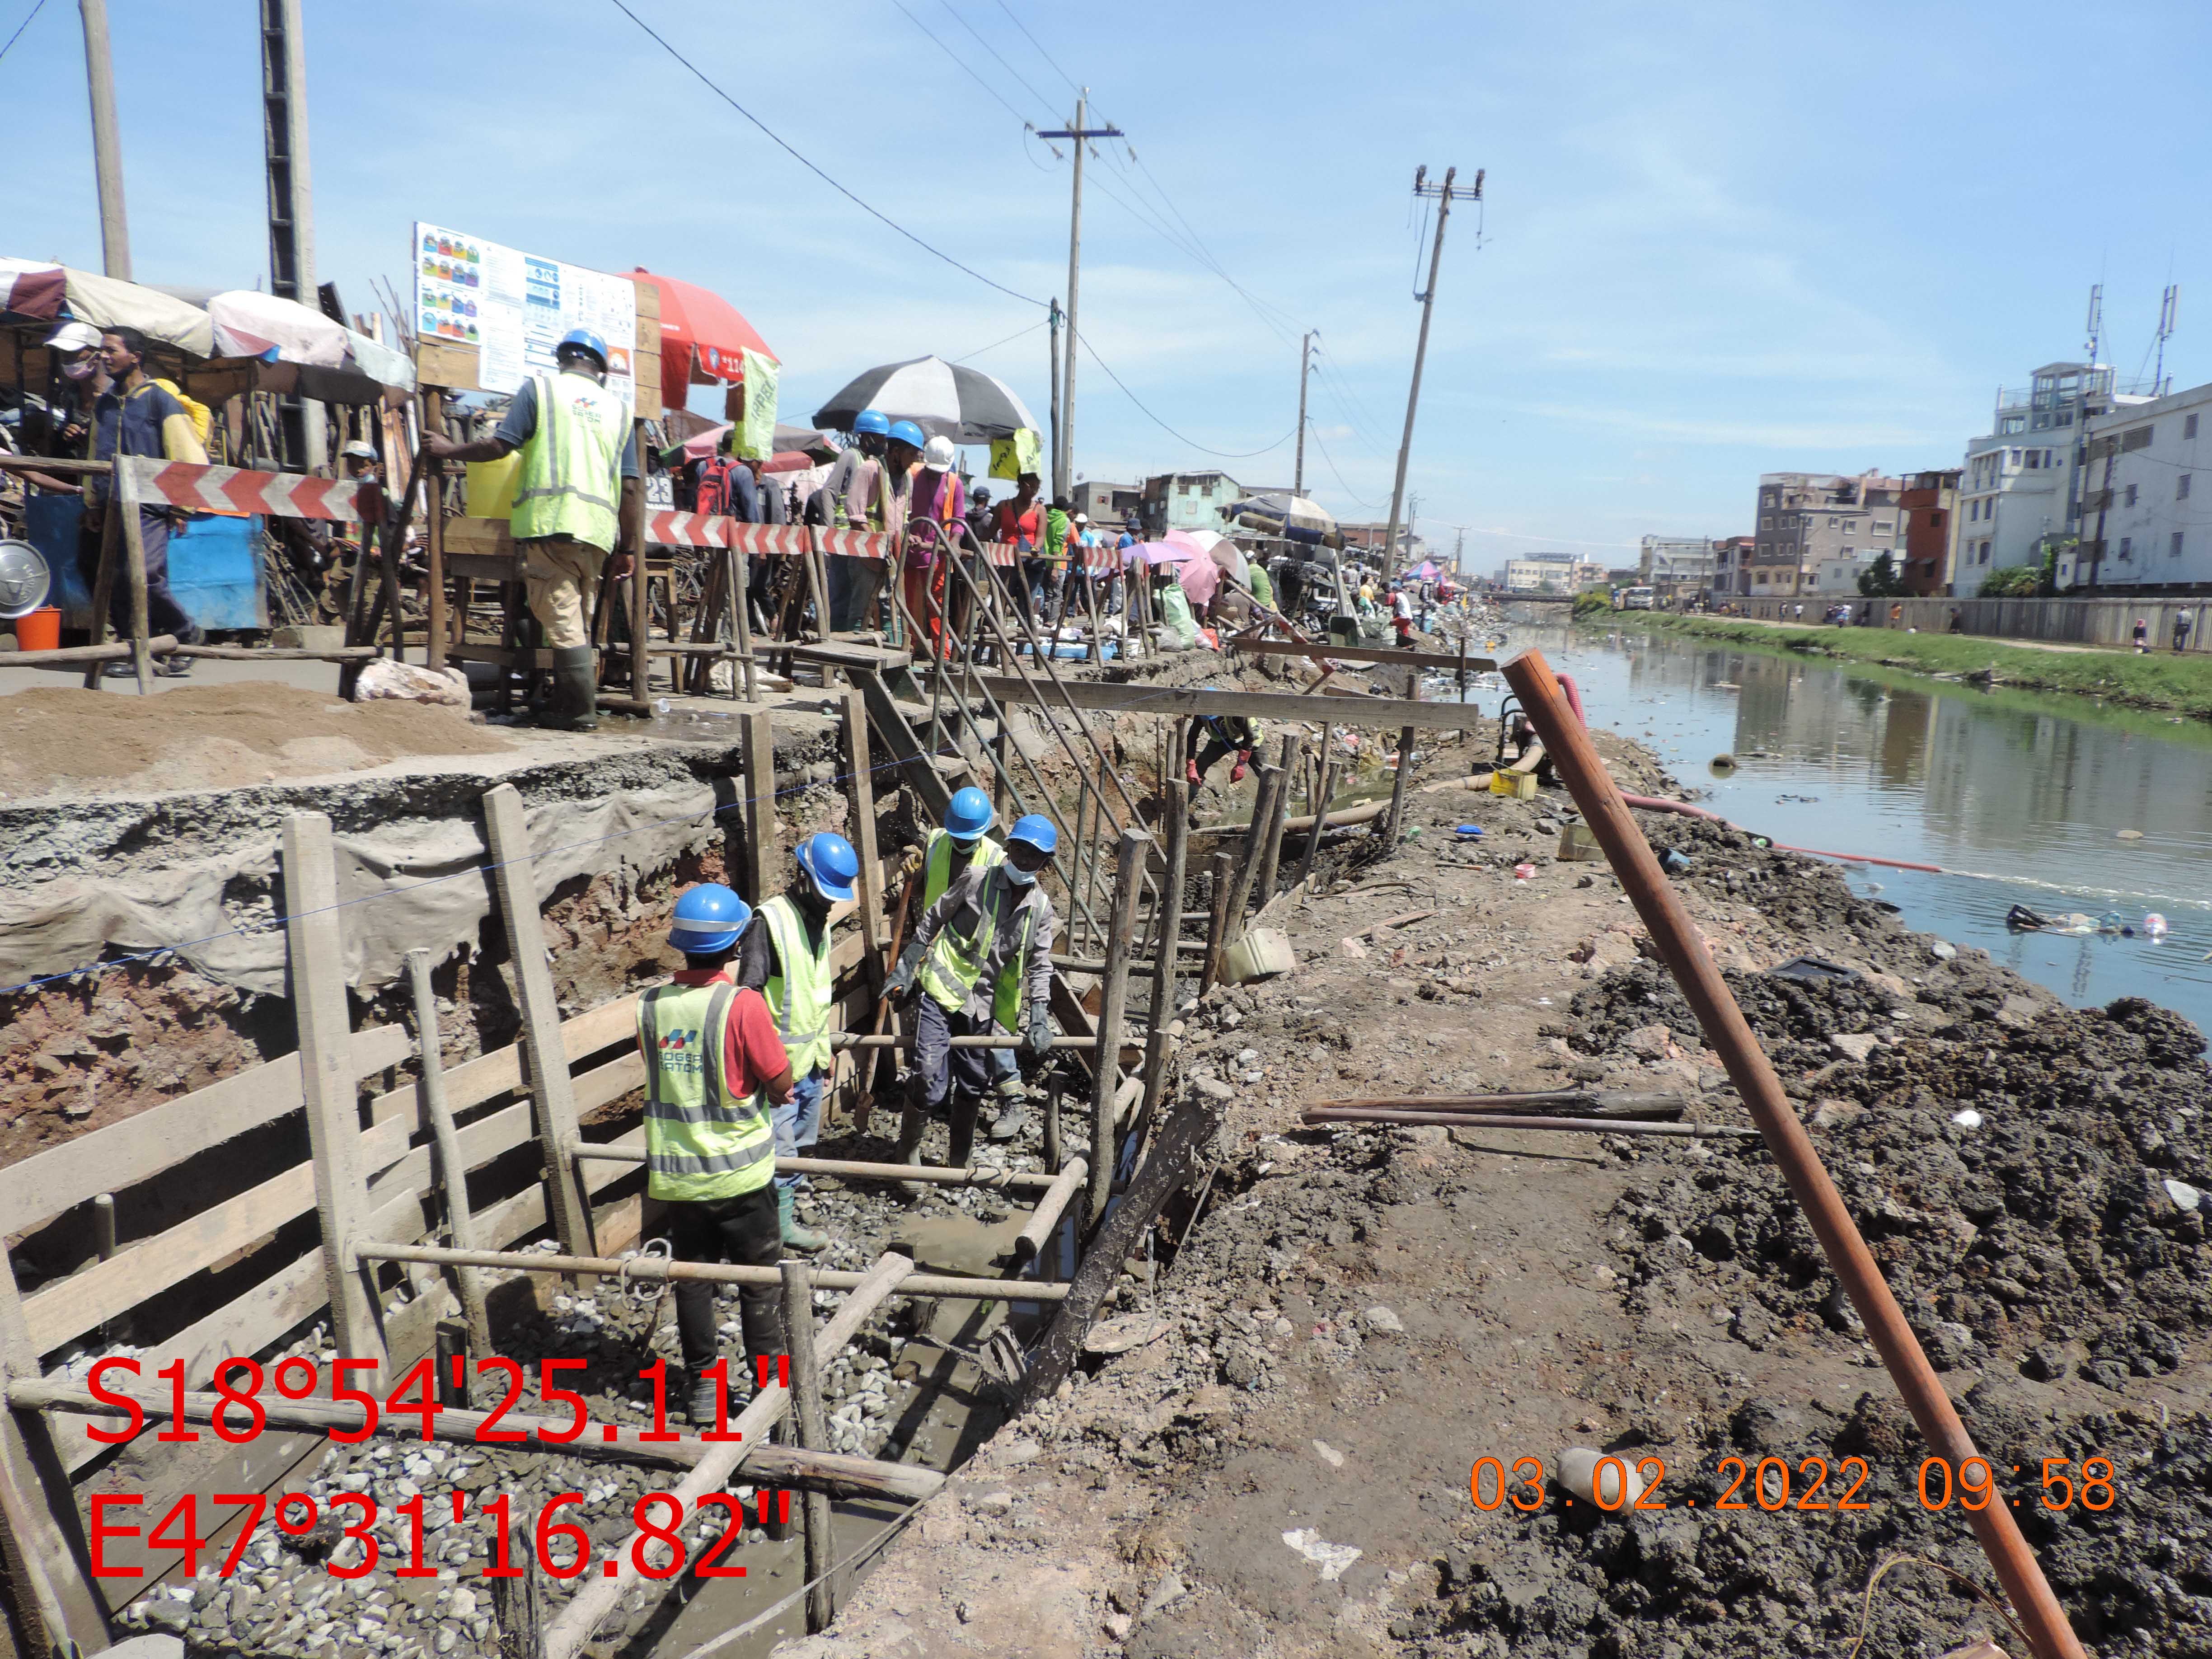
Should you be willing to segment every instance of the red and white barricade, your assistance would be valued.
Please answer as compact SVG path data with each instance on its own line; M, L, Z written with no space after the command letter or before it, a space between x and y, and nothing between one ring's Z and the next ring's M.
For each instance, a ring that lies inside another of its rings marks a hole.
M127 474L128 486L139 502L234 516L260 514L347 522L361 522L360 498L366 490L372 504L381 499L380 486L351 480L335 480L308 475L261 471L139 457L121 457L118 460L118 474Z

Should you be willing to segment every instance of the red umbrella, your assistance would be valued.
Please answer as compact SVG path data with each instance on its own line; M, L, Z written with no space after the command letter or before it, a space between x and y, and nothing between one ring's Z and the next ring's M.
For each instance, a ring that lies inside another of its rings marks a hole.
M640 267L632 273L652 282L659 293L662 341L662 401L672 408L685 405L689 385L736 381L742 378L742 351L748 348L780 362L764 340L742 314L720 296L695 284L650 272Z

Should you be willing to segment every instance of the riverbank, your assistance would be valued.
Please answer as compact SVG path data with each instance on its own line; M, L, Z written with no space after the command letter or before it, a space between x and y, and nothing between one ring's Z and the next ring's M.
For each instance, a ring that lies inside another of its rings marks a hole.
M1207 997L1193 1012L1182 1085L1227 1103L1200 1213L1160 1228L1115 1298L1127 1352L1087 1363L1060 1397L1001 1431L921 1511L825 1636L784 1645L778 1659L1203 1654L1644 1659L1843 1651L1871 1608L1869 1651L1936 1653L2005 1632L1941 1572L1876 1569L1899 1553L1992 1583L1958 1501L1931 1513L1914 1494L1923 1449L1761 1146L1466 1129L1302 1127L1301 1107L1332 1097L1565 1086L1681 1093L1709 1122L1747 1121L1606 866L1553 859L1563 796L1523 803L1450 790L1409 798L1417 837L1288 915L1298 972ZM2199 1218L2164 1182L2212 1183L2212 1083L2195 1029L2139 1001L2072 1012L1972 948L1951 949L1848 890L1839 872L1705 823L1647 817L1646 833L1689 861L1676 882L1978 1442L2007 1474L2002 1483L2081 1637L2099 1652L2212 1653L2212 1623L2166 1568L2212 1544L2196 1505L2212 1389L2193 1334L2212 1304L2212 1263ZM1661 1511L1610 1517L1553 1488L1530 1514L1468 1482L1477 1459L1559 1461L1568 1445L1664 1462ZM2036 1476L2101 1453L2115 1461L2111 1509L2040 1509ZM1624 788L1668 793L1650 752L1601 732L1599 744ZM1792 1479L1791 1510L1743 1505L1732 1458ZM1842 984L1808 985L1768 971L1803 953L1857 970ZM1863 1514L1826 1507L1863 1470ZM1466 770L1447 746L1424 767L1425 781Z
M1765 623L1749 619L1655 613L1607 612L1586 623L1610 629L1662 631L1727 642L1880 665L1935 677L2075 695L2212 721L2212 657L2160 653L2139 656L2130 651L2003 642L1969 636Z

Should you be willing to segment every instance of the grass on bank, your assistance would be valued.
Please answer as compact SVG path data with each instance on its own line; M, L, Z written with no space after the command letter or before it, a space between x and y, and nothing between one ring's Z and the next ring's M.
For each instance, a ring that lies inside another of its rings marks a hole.
M2131 650L2087 649L2045 650L1973 636L1909 633L1892 629L1787 627L1741 619L1654 613L1617 613L1602 619L1612 626L1644 628L1759 647L1786 648L1848 660L1877 663L1930 674L2097 697L2139 708L2166 710L2212 720L2212 653L2136 655Z

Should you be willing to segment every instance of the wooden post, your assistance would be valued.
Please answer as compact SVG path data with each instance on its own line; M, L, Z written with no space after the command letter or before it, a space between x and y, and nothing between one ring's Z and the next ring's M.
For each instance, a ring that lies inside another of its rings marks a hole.
M1389 809L1382 831L1382 846L1387 853L1398 843L1405 799L1409 782L1415 729L1409 726L1401 728L1398 746L1398 765ZM1407 671L1407 700L1419 702L1419 670Z
M301 1073L335 1346L340 1356L375 1360L371 1385L382 1376L386 1357L370 1267L357 1267L349 1250L352 1243L367 1237L372 1211L360 1154L356 1079L351 1063L350 1018L330 819L319 812L287 816L283 826L283 860L291 999L297 1026Z
M491 1578L489 1583L501 1659L542 1659L544 1621L542 1577L533 1566L526 1566L516 1577ZM526 1522L516 1522L509 1533L510 1559L517 1563L532 1562L533 1545Z
M743 877L750 890L743 895L756 908L780 890L780 836L775 811L775 756L772 717L766 709L758 709L743 715L744 761L746 775L745 825L749 840L747 866Z
M1121 1082L1119 1056L1126 1013L1127 972L1136 927L1136 908L1153 838L1144 830L1133 826L1122 830L1119 838L1111 924L1107 938L1093 1074L1093 1115L1089 1182L1089 1224L1096 1225L1104 1214L1115 1172L1116 1140L1115 1099Z
M447 601L444 570L444 482L441 465L430 457L425 446L423 542L428 562L426 663L434 672L445 665L447 645ZM443 395L438 388L423 389L423 427L425 433L444 431ZM396 458L387 454L387 476ZM363 526L364 541L369 531Z
M868 722L862 693L856 689L846 690L843 699L846 746L854 831L851 840L860 860L860 915L876 986L880 987L890 968L882 957L884 943L884 896L878 860L878 831Z
M750 578L748 555L731 549L726 554L733 643L740 654L739 671L735 682L741 689L743 700L750 703L757 701L757 667L753 659L748 585Z
M1227 930L1231 893L1236 883L1237 858L1233 854L1220 851L1214 855L1212 866L1212 896L1206 948L1202 964L1200 981L1201 998L1209 991L1219 973L1220 957Z
M407 956L418 1052L420 1119L432 1129L437 1150L440 1178L444 1188L451 1243L457 1249L479 1249L467 1187L467 1167L445 1093L440 1028L432 983L430 952L414 949ZM454 1274L471 1340L479 1358L494 1352L481 1273L474 1267L456 1267Z
M568 1148L579 1139L578 1115L544 936L538 890L521 799L512 784L501 784L483 796L486 830L496 891L512 958L522 1021L522 1040L549 1194L548 1212L565 1251L579 1255L593 1254L590 1203Z
M1006 809L1006 791L1011 775L1009 765L1012 740L1010 727L1011 709L1001 704L1000 719L993 738L994 763L991 787L991 793L994 813L1003 817Z
M1164 1086L1166 1073L1166 1030L1174 1006L1188 844L1187 783L1172 776L1162 785L1163 811L1166 836L1165 862L1155 915L1153 958L1154 969L1150 1004L1143 1112L1146 1121L1156 1109Z
M93 1577L70 1477L57 1451L49 1419L37 1410L0 1411L0 1540L14 1560L21 1562L28 1595L16 1599L16 1609L40 1654L61 1653L72 1639L88 1652L109 1645L105 1597ZM33 1382L40 1377L40 1356L31 1338L4 1244L0 1243L0 1369L9 1382Z
M1280 752L1279 779L1274 792L1255 886L1258 901L1263 908L1274 896L1292 779L1297 776L1303 757L1303 738L1292 733L1284 738Z
M811 1288L805 1263L787 1258L782 1261L782 1310L790 1361L790 1389L799 1447L809 1450L829 1450L823 1407L818 1356L816 1351ZM831 1501L826 1494L811 1490L804 1493L804 1554L807 1580L807 1628L811 1634L826 1629L834 1618L836 1598L830 1572L835 1561Z
M649 589L648 568L652 545L641 530L633 562L630 592L632 699L641 706L650 702L651 657L648 647ZM645 422L635 422L635 436L641 454L646 446ZM672 665L672 686L679 684ZM671 610L672 625L674 607L672 586Z
M92 596L93 613L88 643L97 647L105 642L117 568L122 557L121 507L117 498L115 481L111 477L107 504L103 517L100 550ZM105 660L94 660L88 665L82 685L88 690L97 690L106 667Z
M129 586L132 659L140 695L150 695L152 665L149 647L148 580L137 489L132 472L126 459L115 469L112 510L120 512Z
M1318 800L1310 803L1311 823L1301 860L1297 884L1303 890L1311 876L1324 830L1329 802L1333 795L1335 765L1333 726L1325 726L1322 738L1322 751L1319 760Z
M1184 1101L1170 1115L1125 1193L1121 1205L1093 1237L1062 1304L1031 1362L1016 1410L1025 1413L1054 1395L1072 1370L1091 1320L1119 1278L1122 1263L1190 1169L1195 1152L1218 1124L1221 1106L1201 1097Z
M1241 937L1244 930L1244 915L1255 881L1278 800L1287 789L1287 778L1282 769L1261 763L1261 770L1252 816L1243 842L1228 914L1226 939Z

